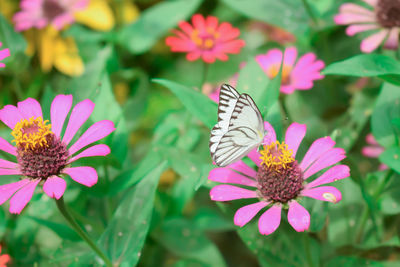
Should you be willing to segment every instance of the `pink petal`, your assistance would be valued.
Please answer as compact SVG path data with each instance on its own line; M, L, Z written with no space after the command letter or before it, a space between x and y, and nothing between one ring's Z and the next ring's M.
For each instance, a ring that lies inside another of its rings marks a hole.
M38 118L39 117L43 118L41 106L40 106L39 102L32 98L27 98L26 100L19 102L18 103L18 109L21 115L26 119L28 119L32 117Z
M374 24L353 24L355 25L350 25L350 26L346 28L346 34L350 36L353 36L358 33L366 31L373 30L378 28L378 25Z
M373 7L376 7L377 6L378 0L363 0L363 1Z
M82 148L107 136L112 132L115 130L113 121L108 120L104 120L97 122L90 127L76 142L76 143L71 146L69 150L71 156Z
M366 135L366 142L371 145L379 145L379 144L371 133L370 133Z
M181 21L178 25L182 30L184 32L189 36L191 35L194 29L193 29L192 25L185 21Z
M362 154L367 157L375 158L380 157L378 156L384 152L384 148L380 146L366 146L362 148Z
M266 133L266 135L264 137L263 145L270 145L271 143L276 142L276 133L274 129L271 124L265 121L264 124L264 129Z
M26 185L16 192L10 200L10 207L9 209L10 213L15 214L19 214L32 198L34 191L36 187L41 180L42 179L36 179L31 181Z
M279 227L281 218L281 206L274 205L260 216L258 225L259 227L259 232L264 235L268 235L272 233Z
M204 19L203 15L199 14L196 14L192 16L192 23L195 29L199 30L200 33L202 33L206 31L205 19Z
M286 94L291 94L296 90L294 86L290 85L282 85L280 89L280 92ZM312 87L311 85L310 88Z
M350 169L348 166L344 165L336 165L331 168L319 177L310 183L306 185L306 188L310 188L329 183L342 179L346 178L350 176Z
M255 187L257 186L256 180L250 179L230 169L226 168L216 168L212 170L211 170L208 177L209 180L222 183L230 183L248 186Z
M300 124L295 122L291 124L288 128L286 132L285 139L285 143L289 146L287 147L293 151L292 157L295 158L298 148L306 133L307 128L305 124Z
M287 66L293 66L297 57L297 51L296 47L288 47L284 52L284 65Z
M52 22L52 24L55 28L59 30L63 28L65 26L69 24L70 24L75 21L74 17L71 14L67 13L56 17Z
M305 171L304 175L304 179L306 179L312 175L325 168L335 164L337 163L346 157L344 149L340 148L333 148L327 152L318 159Z
M300 165L300 167L303 171L306 169L316 160L322 155L329 150L334 147L335 143L331 138L327 136L327 137L320 138L314 141L307 152L302 161Z
M79 129L86 121L90 116L95 106L93 102L88 99L87 99L78 103L73 109L63 138L63 142L67 145L68 145L76 133Z
M351 3L345 3L340 6L340 13L354 13L362 15L370 16L374 16L374 12L359 5Z
M4 49L0 50L0 60L4 60L3 59L10 56L10 50L8 49Z
M54 99L51 105L51 110L50 110L52 129L53 133L58 137L60 137L64 122L69 112L72 105L73 98L72 95L57 95Z
M230 185L217 185L211 189L210 194L211 200L216 201L227 201L246 198L257 198L257 194L256 191L253 191L245 189Z
M18 164L7 160L1 159L0 160L0 168L3 168L14 169L18 168L19 165Z
M216 30L218 25L218 18L214 16L208 16L206 19L206 24L207 28L213 29Z
M22 120L23 120L23 117L17 108L18 107L16 107L12 105L6 105L0 111L0 120L9 127L9 128L14 129L15 125Z
M238 226L242 227L246 224L253 218L254 218L261 209L267 206L270 202L266 202L262 201L260 202L256 202L256 203L244 206L238 210L235 214L234 219L234 224Z
M189 61L194 61L198 59L199 57L200 59L201 53L201 52L197 50L196 50L194 51L193 51L189 53L186 55L186 59Z
M256 150L259 148L254 148L252 151L251 150L247 156L259 167L260 167L262 161L261 156L261 154Z
M106 145L102 144L98 144L88 148L69 160L68 164L73 162L81 158L86 157L101 156L105 156L109 154L110 152L110 148Z
M55 176L50 176L45 182L43 186L43 189L46 194L51 198L53 198L60 199L63 195L65 191L66 187L66 183L65 180L59 177Z
M96 171L94 168L85 166L87 167L73 167L65 169L63 172L71 176L72 179L77 182L88 187L90 187L96 184L98 180L98 176Z
M214 53L213 53L209 51L204 51L202 54L202 58L204 62L209 63L210 63L210 64L215 62L215 57Z
M384 29L386 30L382 30L368 37L361 42L361 51L365 53L369 53L375 50L383 41L388 34L389 32L389 30Z
M20 175L22 174L20 170L16 169L8 169L0 168L0 175Z
M11 145L11 144L1 137L0 138L0 150L1 150L15 156L17 156L16 149L15 147Z
M290 201L289 204L288 216L288 220L292 227L298 232L302 232L309 229L310 223L310 215L308 211L301 205L296 201Z
M324 186L320 187L317 187L308 189L304 189L301 194L304 196L316 199L323 201L328 201L334 203L336 203L340 201L342 197L340 192L337 188L330 186Z
M355 14L345 13L341 13L337 15L334 18L335 23L339 25L355 24L364 23L376 23L376 19L374 15Z
M18 190L30 182L30 180L28 179L24 179L17 182L12 183L3 185L0 186L0 205L1 205L5 202Z
M384 45L385 48L388 49L396 50L398 48L399 44L399 28L392 28Z
M257 173L254 169L250 167L241 160L227 166L227 168L229 168L237 171L241 173L250 177L251 177L255 178Z

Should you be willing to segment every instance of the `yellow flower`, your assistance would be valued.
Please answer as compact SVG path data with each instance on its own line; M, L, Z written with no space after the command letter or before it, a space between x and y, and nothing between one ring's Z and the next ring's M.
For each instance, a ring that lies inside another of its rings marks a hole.
M77 22L85 25L93 29L103 31L108 31L112 29L115 25L115 21L114 16L112 10L109 5L105 0L90 0L89 4L86 9L75 13L75 18Z
M137 20L140 14L140 10L138 8L135 4L128 0L123 0L121 4L116 7L116 16L118 19L119 23L124 24L128 24L132 23Z

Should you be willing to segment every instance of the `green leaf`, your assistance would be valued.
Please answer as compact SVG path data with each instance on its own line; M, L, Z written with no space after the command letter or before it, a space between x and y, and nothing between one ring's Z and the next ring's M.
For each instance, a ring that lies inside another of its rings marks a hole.
M175 94L186 108L190 112L196 117L202 121L205 125L211 129L217 122L217 104L215 103L206 96L200 92L193 89L177 83L163 79L153 79L154 82L162 85L166 87L171 90L171 92Z
M253 19L260 20L280 27L298 36L302 36L307 32L309 28L308 24L309 18L303 6L302 1L284 0L252 0L250 5L248 1L238 0L223 0L224 3L238 12Z
M168 1L160 3L146 10L142 13L137 21L122 28L121 32L119 33L118 42L132 53L139 54L146 52L163 36L180 21L185 19L195 11L201 2L201 0L176 0L174 1Z
M35 221L39 224L45 226L51 230L63 239L77 242L75 241L79 241L83 240L77 235L77 233L68 226L63 224L53 222L39 218L31 216L27 217Z
M11 69L14 72L19 72L24 69L27 65L29 59L28 58L25 53L26 48L27 44L22 34L18 33L14 29L0 13L0 40L2 44L0 49L4 49L8 48L10 51L10 56L1 61L6 64L7 69Z
M141 252L143 246L149 229L152 212L153 212L154 198L160 175L167 167L167 163L163 162L144 177L135 187L128 191L118 207L113 217L105 231L98 242L105 250L115 266L135 266L139 260Z
M151 237L155 238L159 242L167 249L179 256L184 258L196 260L211 266L221 267L226 265L222 256L215 245L211 241L207 239L203 231L196 229L194 225L191 222L181 218L170 218L172 219L165 220L159 228L155 230Z
M395 83L398 81L400 73L400 63L394 59L390 57L382 55L372 54L361 54L345 60L333 63L326 67L322 72L322 74L327 75L342 75L346 76L367 77L374 77L378 76L388 81L391 81Z
M392 120L400 117L400 87L386 83L382 87L381 91L378 98L372 115L371 124L372 132L378 143L385 147L390 147L396 144L397 140L397 133L393 125Z
M393 147L386 149L379 157L380 161L396 171L396 172L400 173L400 147Z

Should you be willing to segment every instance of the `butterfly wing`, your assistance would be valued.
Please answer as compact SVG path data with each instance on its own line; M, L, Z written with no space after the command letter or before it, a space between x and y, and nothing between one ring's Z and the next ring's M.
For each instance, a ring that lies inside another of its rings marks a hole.
M262 143L264 135L264 124L261 114L256 105L250 96L246 94L241 94L237 100L233 109L228 109L231 114L229 117L229 124L227 128L222 128L220 122L215 126L211 132L210 145L210 151L213 159L216 164L221 167L226 166L240 159Z

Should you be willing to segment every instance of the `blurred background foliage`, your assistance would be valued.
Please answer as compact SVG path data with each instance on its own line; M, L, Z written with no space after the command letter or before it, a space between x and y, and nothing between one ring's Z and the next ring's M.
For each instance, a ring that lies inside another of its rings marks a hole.
M313 18L299 0L169 0L103 0L111 9L114 22L109 30L96 30L86 24L76 23L61 32L54 38L74 39L81 63L72 58L66 69L54 62L54 68L44 68L39 50L31 47L34 43L30 38L40 38L40 33L16 33L10 19L18 9L18 1L0 0L0 41L11 50L11 56L4 61L7 67L0 72L0 105L13 104L28 97L39 99L48 118L50 103L56 94L73 94L75 103L89 97L96 105L90 123L103 119L115 121L117 131L104 141L112 148L112 154L105 159L92 159L86 162L98 170L100 179L96 186L87 189L69 181L65 199L78 221L106 252L113 262L122 266L308 266L398 266L400 249L399 231L400 213L399 145L400 115L400 73L399 52L379 50L373 55L361 55L358 37L350 38L344 34L344 28L334 25L333 16L344 1L330 0L308 0ZM210 65L207 81L216 87L239 72L238 90L249 92L254 98L280 135L292 121L307 124L307 133L300 153L318 137L329 135L348 152L344 162L351 167L351 178L337 182L336 186L342 191L343 200L336 205L311 201L304 204L311 214L311 229L305 233L296 233L284 219L281 226L272 236L259 235L256 219L241 229L233 225L233 214L238 203L216 204L209 200L208 172L213 168L208 149L209 130L217 120L217 106L199 91L203 68L201 61L188 62L183 55L171 53L165 43L165 38L180 20L188 20L194 13L211 14L239 28L246 43L240 54L231 56L227 62L217 62ZM102 264L57 213L55 203L44 194L35 194L33 200L20 216L9 215L4 204L0 210L0 234L2 247L12 257L14 266L97 266ZM271 83L254 61L254 56L275 47L282 48L294 44L301 54L312 51L329 66L322 72L327 76L308 91L301 91L282 97L287 107L287 116L282 114ZM365 143L365 136L371 132L386 150L378 159L365 158L360 152ZM0 136L11 141L9 130L3 125L0 129ZM377 168L380 162L390 167L382 172ZM241 62L248 62L244 68L238 68ZM3 178L5 184L13 177ZM82 67L82 75L75 74Z

